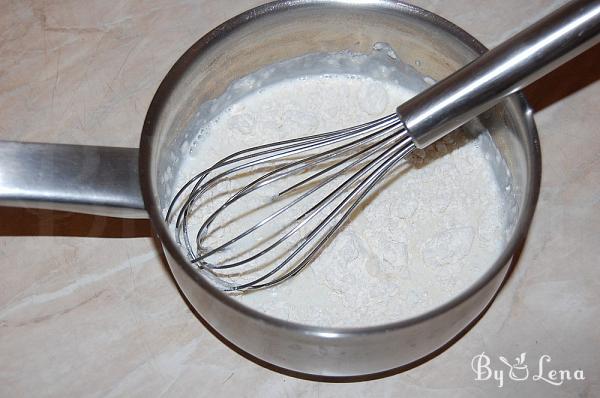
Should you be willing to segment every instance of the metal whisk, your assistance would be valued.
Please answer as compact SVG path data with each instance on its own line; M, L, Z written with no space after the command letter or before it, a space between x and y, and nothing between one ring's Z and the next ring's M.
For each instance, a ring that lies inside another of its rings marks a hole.
M213 278L226 292L266 288L280 283L300 273L325 246L378 183L401 163L403 158L416 148L424 148L496 104L506 96L527 85L597 43L600 37L600 1L579 0L569 3L397 108L396 113L361 125L336 131L263 145L243 150L226 157L193 177L176 193L167 212L166 220L175 222L177 240L184 247L191 261ZM199 206L204 206L217 196L224 196L225 200L198 226L191 227L190 218ZM247 222L241 232L211 245L211 239L219 240L220 234L234 222ZM240 180L240 188L219 190L218 186ZM242 211L229 218L224 217L236 206L241 206ZM220 227L212 226L218 218L226 218ZM249 199L259 195L259 202Z

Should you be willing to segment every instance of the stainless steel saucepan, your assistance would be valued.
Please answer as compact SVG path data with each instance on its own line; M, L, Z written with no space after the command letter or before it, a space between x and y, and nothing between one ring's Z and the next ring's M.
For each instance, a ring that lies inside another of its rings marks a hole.
M246 12L222 24L195 43L174 65L156 92L144 122L139 149L0 142L0 204L64 210L122 217L148 217L163 245L170 268L187 299L213 328L233 344L256 357L279 367L313 375L340 376L366 375L408 365L442 347L471 323L491 301L505 276L515 249L524 237L530 224L539 190L541 167L538 138L531 110L521 94L514 94L479 118L479 125L487 129L509 168L518 211L514 215L514 231L499 258L491 259L486 273L456 298L422 315L388 324L361 328L336 328L314 327L273 318L240 304L204 280L186 260L164 222L162 210L171 200L173 171L181 154L181 145L193 134L199 106L223 93L230 82L272 63L309 53L348 50L367 53L375 42L386 42L397 51L400 59L424 75L439 80L486 51L485 47L464 31L439 16L407 4L385 0L354 2L347 0L285 0L267 4Z

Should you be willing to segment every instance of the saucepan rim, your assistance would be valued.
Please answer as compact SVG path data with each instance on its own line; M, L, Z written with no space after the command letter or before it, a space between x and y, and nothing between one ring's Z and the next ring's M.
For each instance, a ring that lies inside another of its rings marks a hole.
M519 92L506 99L512 102L523 116L528 133L529 165L523 208L512 235L501 254L485 274L454 298L425 312L405 319L383 324L355 327L328 327L312 325L289 321L274 317L255 310L239 302L218 289L201 276L180 250L164 220L162 211L158 203L153 165L157 140L156 129L161 113L174 89L185 72L195 59L221 39L242 26L272 14L298 8L315 7L352 7L356 9L372 10L374 9L407 15L435 25L461 41L477 53L481 54L487 51L486 47L465 31L442 17L416 6L402 2L390 0L374 0L362 3L352 3L347 0L279 0L259 6L244 12L219 25L196 42L182 55L167 74L157 90L148 110L143 127L140 142L139 172L142 195L153 226L163 246L177 263L195 282L216 299L242 314L279 328L301 331L305 335L312 335L330 338L335 337L352 337L376 334L409 327L439 316L459 305L485 287L504 267L511 259L519 245L524 239L530 226L538 196L541 177L541 156L538 135L532 111L523 94Z

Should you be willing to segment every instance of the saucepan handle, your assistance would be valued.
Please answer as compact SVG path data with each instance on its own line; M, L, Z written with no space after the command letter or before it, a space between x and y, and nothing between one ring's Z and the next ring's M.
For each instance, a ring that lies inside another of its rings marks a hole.
M58 210L125 218L148 218L141 193L138 170L138 148L103 147L76 145L29 143L6 141L0 141L0 205Z

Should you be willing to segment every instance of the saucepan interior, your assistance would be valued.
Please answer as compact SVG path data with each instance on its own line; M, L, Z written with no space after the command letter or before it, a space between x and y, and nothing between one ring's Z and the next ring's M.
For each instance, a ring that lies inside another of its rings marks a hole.
M405 4L388 1L355 2L337 1L282 1L265 5L228 21L199 40L177 63L162 83L150 108L142 136L140 166L144 198L154 225L165 247L171 268L186 297L218 332L254 356L279 366L306 373L342 376L374 373L409 363L435 350L448 341L477 316L494 295L505 273L514 250L529 226L539 187L540 162L537 136L531 115L523 98L515 95L480 118L471 128L488 129L509 171L498 169L498 177L505 180L509 177L514 199L514 211L511 215L512 234L499 258L490 260L489 271L455 300L418 317L379 327L347 329L316 328L278 320L258 313L236 302L205 282L184 259L163 220L163 210L172 198L175 173L202 119L201 106L224 93L230 83L267 65L311 53L349 50L368 54L376 42L388 43L395 51L399 59L423 75L439 80L478 56L485 48L465 32L433 14ZM407 343L405 348L391 349L385 344L401 345ZM427 325L430 329L426 337L418 336Z

